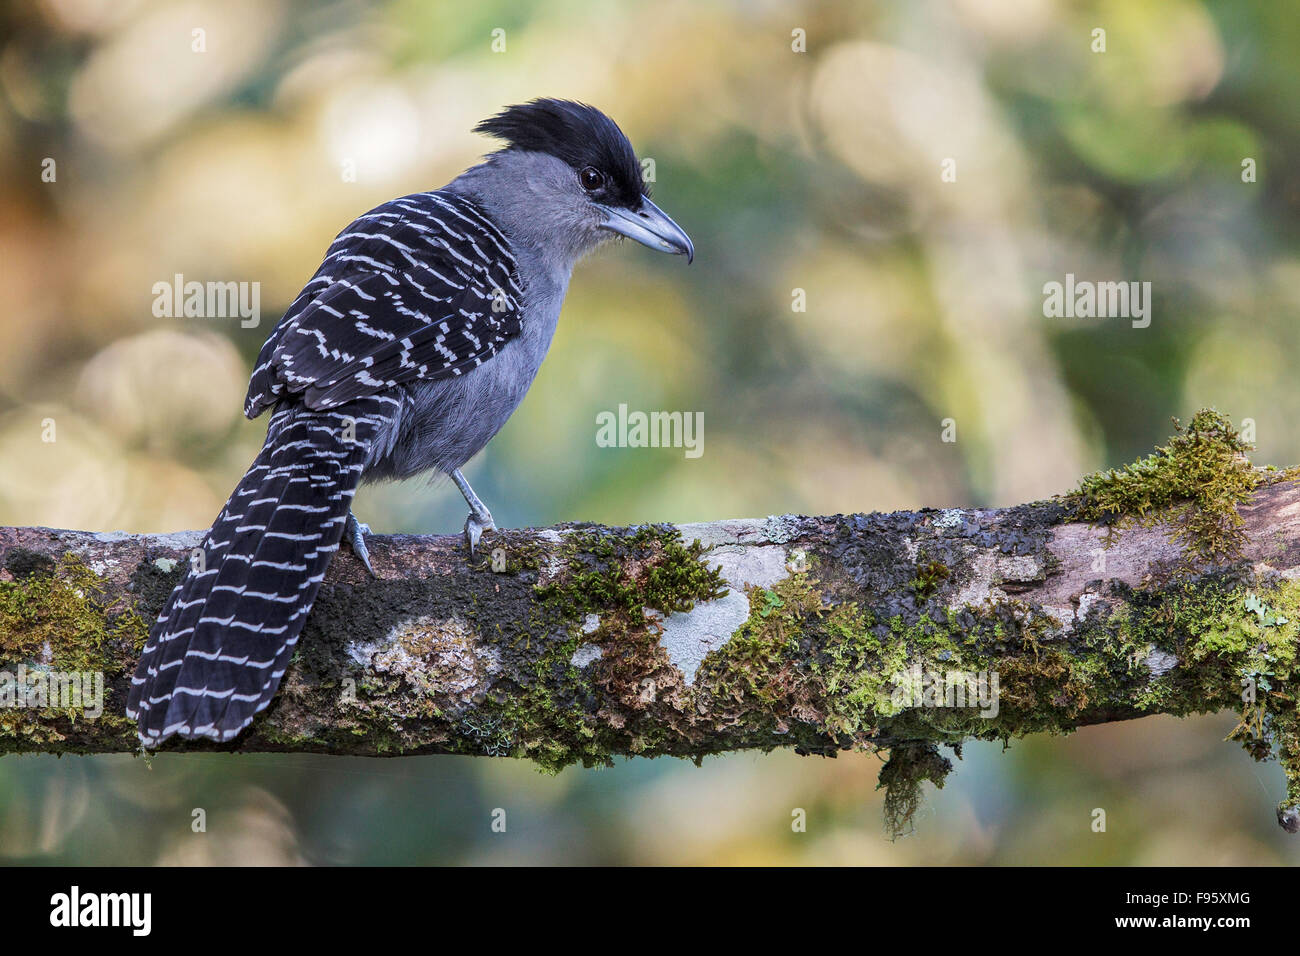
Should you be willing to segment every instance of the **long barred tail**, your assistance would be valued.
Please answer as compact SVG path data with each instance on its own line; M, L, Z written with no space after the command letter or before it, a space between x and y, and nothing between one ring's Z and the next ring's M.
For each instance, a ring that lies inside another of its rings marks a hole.
M127 710L146 746L155 746L174 734L225 741L234 737L269 703L278 688L329 563L340 542L368 452L384 424L396 411L397 399L373 395L324 412L284 404L273 414L264 446L223 509L152 630L132 680Z

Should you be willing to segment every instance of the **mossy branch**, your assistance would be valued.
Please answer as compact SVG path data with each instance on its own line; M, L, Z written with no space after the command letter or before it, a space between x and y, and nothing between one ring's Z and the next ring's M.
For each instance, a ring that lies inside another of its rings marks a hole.
M448 753L527 757L547 768L607 763L621 755L701 757L734 750L786 747L817 754L886 749L889 826L906 827L924 779L940 785L951 765L940 751L969 739L1005 739L1160 713L1178 715L1232 708L1242 715L1234 736L1257 757L1280 756L1289 781L1278 819L1293 832L1300 823L1300 726L1296 718L1296 647L1300 621L1300 486L1294 473L1253 468L1237 435L1220 415L1203 411L1166 446L1138 465L1084 479L1078 491L1059 499L1009 508L804 517L621 529L586 525L491 533L469 561L458 538L398 536L373 538L374 579L345 551L331 568L279 696L244 735L225 747L171 741L170 748L380 755ZM138 746L123 710L128 679L147 630L201 538L196 532L154 536L0 527L0 751L121 752ZM103 709L56 695L48 675L100 675ZM26 696L23 681L50 689L47 697Z

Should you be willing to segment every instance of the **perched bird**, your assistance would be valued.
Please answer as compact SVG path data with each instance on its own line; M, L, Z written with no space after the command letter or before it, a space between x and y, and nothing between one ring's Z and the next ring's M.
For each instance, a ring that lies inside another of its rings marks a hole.
M235 737L275 695L331 559L344 536L369 570L366 528L352 515L350 504L361 480L405 479L433 469L451 476L470 506L464 534L471 554L482 533L494 528L492 516L460 471L488 443L521 402L547 353L575 262L606 240L620 234L657 250L694 257L691 239L649 199L638 158L618 125L596 108L565 100L541 99L506 109L475 127L506 144L441 189L392 200L359 217L334 239L321 266L277 325L258 356L244 407L249 419L272 409L265 444L211 528L154 626L132 679L127 712L147 747L175 735L224 741Z

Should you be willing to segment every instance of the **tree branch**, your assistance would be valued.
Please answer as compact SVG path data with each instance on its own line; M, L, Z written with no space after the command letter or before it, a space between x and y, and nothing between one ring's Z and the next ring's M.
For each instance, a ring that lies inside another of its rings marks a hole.
M1243 714L1237 737L1259 758L1276 751L1288 772L1289 792L1278 819L1294 832L1300 803L1300 750L1292 673L1300 612L1300 484L1251 470L1259 486L1235 508L1241 520L1237 552L1211 565L1186 537L1187 514L1163 512L1162 524L1099 527L1073 520L1089 500L1065 499L998 510L956 510L736 521L627 529L582 525L488 534L472 562L456 537L378 536L371 543L375 579L346 551L334 560L277 700L230 746L170 741L165 749L318 752L361 755L448 753L526 756L548 767L606 763L618 755L701 757L732 750L787 748L828 755L849 749L890 748L883 776L892 826L904 825L924 778L940 784L949 766L938 748L972 738L1002 739L1160 713L1178 715L1232 708ZM132 726L123 715L128 680L148 629L201 539L201 534L137 535L0 527L0 751L123 752L138 749ZM102 675L102 712L49 690L51 675Z

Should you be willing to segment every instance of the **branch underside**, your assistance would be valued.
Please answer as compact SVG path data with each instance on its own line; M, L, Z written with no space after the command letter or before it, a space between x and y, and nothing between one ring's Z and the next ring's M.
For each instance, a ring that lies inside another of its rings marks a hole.
M1170 524L1106 529L1078 522L1065 500L995 510L947 510L615 528L586 525L488 533L471 561L455 537L377 536L370 539L375 578L346 550L333 561L277 699L229 746L171 740L163 749L315 752L358 755L448 753L529 757L547 768L607 763L619 755L692 757L746 749L794 748L810 754L888 747L891 759L882 772L895 824L910 815L920 779L941 784L949 765L938 748L968 739L1002 739L1160 713L1178 715L1232 708L1243 716L1236 737L1258 757L1280 756L1290 785L1278 819L1291 830L1300 818L1300 749L1292 674L1300 615L1300 482L1264 483L1238 511L1244 521L1241 553L1225 564L1194 563ZM0 752L129 752L138 748L133 726L123 715L129 678L148 630L202 538L197 531L155 536L0 527ZM85 701L55 699L57 676L102 674L102 714ZM43 682L50 696L35 698L25 684Z

